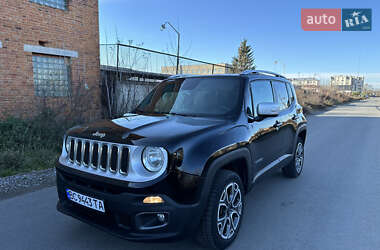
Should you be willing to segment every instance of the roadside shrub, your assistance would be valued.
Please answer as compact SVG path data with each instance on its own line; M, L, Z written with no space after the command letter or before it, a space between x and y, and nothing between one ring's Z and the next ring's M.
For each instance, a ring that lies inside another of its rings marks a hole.
M33 170L45 169L53 166L60 153L62 145L62 138L66 129L73 125L60 121L55 113L49 110L46 110L35 117L26 119L10 117L0 121L0 177L11 175L22 172L27 172Z
M22 153L18 151L1 151L0 154L0 177L7 176L19 171L22 167L24 159Z
M307 90L299 88L296 89L297 99L300 104L304 109L305 113L309 113L313 110L318 109L322 109L331 106L345 103L350 101L362 99L360 97L352 96L332 89L330 88L323 87L313 90Z
M75 125L80 124L101 118L99 98L100 93L98 88L88 86L97 86L97 83L87 84L81 73L80 68L75 75L79 78L73 79L71 95L57 98L51 97L36 97L34 105L30 113L25 114L21 111L13 116L6 116L7 114L0 113L0 177L33 170L38 170L53 167L61 151L63 135L67 129ZM31 115L32 117L24 118Z

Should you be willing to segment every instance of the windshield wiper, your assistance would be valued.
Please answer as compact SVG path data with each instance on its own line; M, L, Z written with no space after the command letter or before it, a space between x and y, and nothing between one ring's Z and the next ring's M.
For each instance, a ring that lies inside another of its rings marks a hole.
M133 113L147 113L145 111L138 109L136 109L131 112Z
M173 112L168 113L172 115L184 116L185 117L194 116L196 115L184 114Z
M144 111L139 109L135 109L133 112L133 113L148 114L169 114L168 112L164 112L152 111Z

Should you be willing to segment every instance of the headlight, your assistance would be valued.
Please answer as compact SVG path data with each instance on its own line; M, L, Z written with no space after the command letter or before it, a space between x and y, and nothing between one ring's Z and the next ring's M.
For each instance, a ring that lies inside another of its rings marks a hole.
M162 169L166 163L166 158L167 154L166 150L160 147L146 147L143 151L142 157L142 161L144 166L147 170L152 172L156 172Z

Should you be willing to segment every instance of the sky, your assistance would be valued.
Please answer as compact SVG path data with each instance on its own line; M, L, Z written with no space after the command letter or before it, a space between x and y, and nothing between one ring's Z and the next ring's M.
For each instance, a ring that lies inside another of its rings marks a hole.
M232 0L228 1L204 0L193 0L189 1L177 0L99 0L99 11L100 43L113 43L118 39L124 43L130 43L154 50L176 53L177 35L170 29L160 30L161 23L168 21L176 27L181 35L181 55L215 63L225 62L230 63L233 56L237 55L237 50L242 39L247 39L254 50L255 63L258 69L274 71L290 76L315 76L327 83L330 74L341 74L364 75L367 83L380 88L380 31L379 27L380 21L377 14L380 9L380 1L352 0L339 1L335 0L301 1L297 0L289 1L280 1ZM301 27L301 8L372 8L372 31L343 32L339 31L303 31Z

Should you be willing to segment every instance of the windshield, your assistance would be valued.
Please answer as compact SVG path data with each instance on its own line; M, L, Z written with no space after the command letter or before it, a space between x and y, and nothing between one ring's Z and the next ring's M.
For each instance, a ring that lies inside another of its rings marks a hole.
M235 77L228 77L206 78L198 77L200 78L193 78L166 80L159 84L138 106L135 110L136 113L161 114L172 114L192 116L224 116L237 114L241 103L241 95L242 79Z

